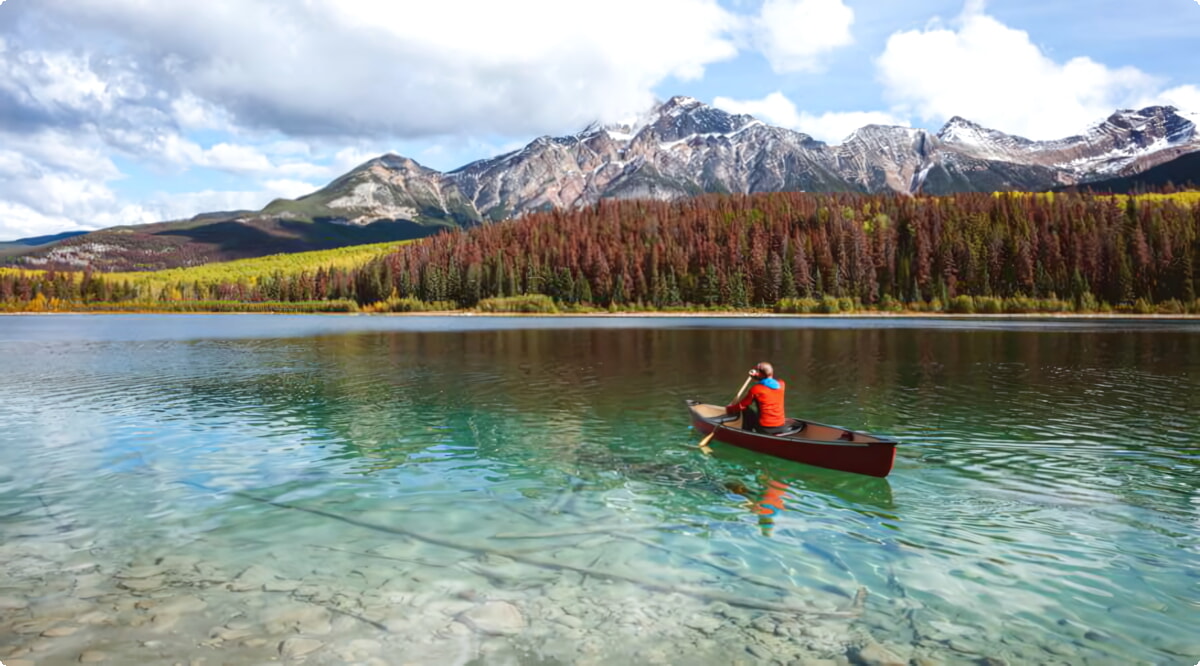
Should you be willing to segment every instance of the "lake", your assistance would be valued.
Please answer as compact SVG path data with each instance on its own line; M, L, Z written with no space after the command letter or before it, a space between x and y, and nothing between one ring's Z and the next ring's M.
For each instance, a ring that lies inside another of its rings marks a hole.
M228 316L4 316L0 321L0 655L7 666L86 663L305 664L1195 664L1200 652L1200 324L1193 321L776 318ZM683 400L728 403L754 362L773 361L793 416L894 437L901 443L892 475L882 480L788 463L716 443L711 457L698 452Z

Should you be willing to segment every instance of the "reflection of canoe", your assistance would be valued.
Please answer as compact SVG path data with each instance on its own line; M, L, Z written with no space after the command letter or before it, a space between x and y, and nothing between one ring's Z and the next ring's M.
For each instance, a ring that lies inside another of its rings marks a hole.
M787 420L795 429L780 435L769 435L741 430L741 415L727 416L723 406L703 404L690 400L687 403L695 429L706 435L716 429L713 439L739 447L810 465L878 477L887 477L894 464L896 442L869 434L797 419Z

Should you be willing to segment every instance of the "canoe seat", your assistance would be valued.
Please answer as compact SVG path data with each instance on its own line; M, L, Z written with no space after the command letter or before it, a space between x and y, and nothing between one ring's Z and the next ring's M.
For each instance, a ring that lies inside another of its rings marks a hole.
M719 416L712 418L713 422L714 421L722 424L731 422L736 420L740 418L740 414L729 415L728 414Z
M788 430L778 434L777 436L789 436L797 434L803 431L808 424L804 421L792 419L788 424L790 426Z

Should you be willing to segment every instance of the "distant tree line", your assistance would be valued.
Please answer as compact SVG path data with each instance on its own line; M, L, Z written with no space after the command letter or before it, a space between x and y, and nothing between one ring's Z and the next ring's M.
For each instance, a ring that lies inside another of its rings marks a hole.
M181 280L157 287L90 274L0 272L0 302L15 308L41 297L67 303L176 302L350 302L375 310L421 310L420 303L472 309L487 301L493 310L497 299L527 299L564 308L653 309L764 308L788 311L830 311L805 304L842 303L841 309L858 308L1011 311L1010 304L1056 303L1047 309L1167 311L1194 311L1197 307L1196 263L1200 256L1200 206L1195 197L1115 197L1076 193L1038 194L962 194L945 197L878 196L854 194L775 193L754 195L708 195L675 202L607 200L582 209L551 211L429 238L356 266L231 279Z

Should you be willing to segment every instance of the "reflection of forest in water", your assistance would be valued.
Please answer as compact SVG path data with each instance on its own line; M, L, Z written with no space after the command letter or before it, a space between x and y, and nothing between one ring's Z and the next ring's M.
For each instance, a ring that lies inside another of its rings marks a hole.
M1156 488L1162 471L1197 453L1184 432L1143 413L1145 400L1176 406L1182 414L1196 414L1200 394L1188 385L1186 359L1199 357L1200 337L1152 330L1089 331L933 330L909 329L662 329L579 329L369 333L297 339L210 343L232 348L256 365L253 372L203 374L185 381L198 408L251 412L305 432L310 443L325 446L333 458L363 461L354 468L363 474L458 454L557 472L565 487L609 487L631 481L752 497L772 479L788 485L793 495L812 491L888 512L893 506L890 485L721 447L714 459L667 454L695 443L682 402L686 397L728 402L753 362L770 359L788 384L788 408L794 416L894 435L903 441L895 473L952 460L953 473L976 479L1001 473L1030 477L1052 473L1056 483L1085 486L1089 481L1077 468L1080 458L1115 447L1140 450L1146 463L1122 470L1132 486L1108 490L1135 504L1144 502L1131 487ZM1128 435L1114 441L1109 435L1114 422ZM731 493L730 484L741 484L746 493Z
M274 338L275 318L98 319L190 329L184 334L143 333L134 339L53 340L39 333L71 322L65 318L22 318L2 334L11 350L3 387L13 446L0 449L11 543L55 542L73 525L95 533L102 548L79 553L89 561L107 557L106 572L177 547L227 564L229 576L276 555L288 576L343 588L350 568L413 566L447 579L514 568L513 585L528 585L529 570L471 554L488 551L567 561L648 581L657 571L674 584L701 581L708 591L725 584L708 563L845 600L859 585L870 590L862 622L906 645L976 637L979 655L1003 655L1004 644L1072 646L1079 626L1105 636L1075 654L1099 663L1134 663L1184 653L1159 638L1188 635L1195 540L1200 340L1187 326L1034 326L991 323L956 329L828 320L789 330L770 320L757 329L705 328L701 319L654 328L479 330L481 318L458 318L447 332L365 332ZM813 468L717 443L711 456L699 454L683 400L729 401L752 362L772 360L788 384L789 411L795 416L892 435L903 441L892 477L878 479ZM402 325L404 318L345 318L351 328ZM548 574L535 579L573 586L571 576ZM414 557L407 565L375 559L376 550L391 557ZM31 578L30 607L46 594ZM643 585L638 600L666 598Z

